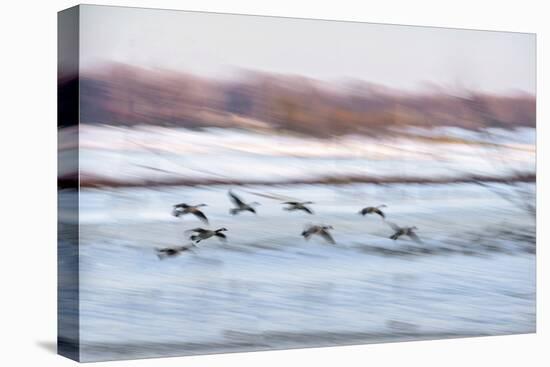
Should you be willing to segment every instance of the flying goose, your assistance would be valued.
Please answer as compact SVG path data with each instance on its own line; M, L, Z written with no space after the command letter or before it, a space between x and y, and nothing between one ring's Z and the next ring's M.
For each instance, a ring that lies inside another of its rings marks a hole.
M314 214L312 210L305 205L308 204L313 204L313 202L309 201L303 202L291 201L287 201L289 202L285 202L281 203L288 206L283 209L289 211L302 210L310 214Z
M397 240L400 236L406 235L407 236L416 242L421 243L423 242L419 239L419 238L414 231L418 229L416 226L408 227L401 227L393 223L389 222L387 222L390 226L395 232L392 236L388 237L393 240Z
M371 206L363 208L359 213L360 214L364 216L367 214L369 214L374 213L379 215L383 218L385 219L385 214L379 209L387 206L385 205L379 205L381 206L373 207Z
M208 220L204 213L200 210L199 211L199 207L203 207L207 206L206 204L190 205L189 205L185 203L181 203L173 206L173 209L172 214L176 217L187 214L193 214L203 222L207 224L209 224Z
M231 191L229 191L228 194L229 195L231 200L234 204L237 207L235 208L230 209L230 213L233 215L237 214L242 211L249 211L255 214L257 214L256 213L255 209L251 206L255 205L259 205L259 203L255 202L248 204L243 201L236 195Z
M197 247L193 244L189 245L191 246L182 246L167 248L155 248L155 250L159 259L161 260L167 257L172 257L180 255L181 252L188 251L192 251L192 247Z
M324 225L310 225L300 234L308 241L311 236L316 234L321 236L326 241L331 244L335 244L335 242L332 236L330 235L329 230L333 229L333 227L329 225L330 226Z
M219 240L225 241L226 239L226 235L221 232L226 231L227 231L227 229L223 227L215 230L204 229L202 228L195 228L188 231L186 232L190 232L194 233L190 236L190 239L196 243L198 243L202 240L205 240L214 236L216 236L221 239Z

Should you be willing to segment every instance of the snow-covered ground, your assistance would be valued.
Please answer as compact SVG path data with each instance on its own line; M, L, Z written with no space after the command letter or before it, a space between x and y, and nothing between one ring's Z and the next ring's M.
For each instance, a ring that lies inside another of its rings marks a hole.
M131 182L147 180L200 179L225 179L260 182L285 182L291 180L355 176L388 177L456 177L468 175L504 176L519 172L532 174L535 170L535 130L526 128L511 131L495 129L477 132L455 128L425 129L407 129L392 136L372 137L353 135L324 139L282 134L269 134L245 130L212 128L199 131L148 126L129 128L83 125L80 134L80 172L84 178L91 176L122 182Z

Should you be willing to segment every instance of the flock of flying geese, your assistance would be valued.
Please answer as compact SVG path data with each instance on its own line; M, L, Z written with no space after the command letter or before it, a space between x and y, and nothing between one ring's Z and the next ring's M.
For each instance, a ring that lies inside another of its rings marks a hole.
M161 259L167 257L179 255L182 252L191 250L200 242L211 238L216 237L222 241L226 241L226 236L223 232L227 231L227 228L223 227L214 230L198 227L185 231L190 234L191 245L165 248L156 248L157 256ZM379 206L369 206L360 210L358 213L364 216L370 214L378 214L395 232L388 238L395 240L402 236L407 236L411 239L417 242L421 242L415 232L418 227L401 227L391 222L385 220L385 213L380 209L386 207L384 204ZM188 214L194 215L205 224L209 224L208 218L200 208L208 205L204 204L192 205L184 203L173 205L172 216L179 217ZM307 225L301 234L306 240L315 235L322 237L325 241L331 244L336 244L332 236L329 231L334 228L329 225L317 224L319 225ZM234 206L229 211L231 215L236 215L242 212L249 212L256 214L255 206L260 205L258 202L247 203L231 191L227 192ZM302 211L309 214L314 214L313 210L307 206L314 203L310 201L287 201L281 203L286 206L282 209L289 211Z

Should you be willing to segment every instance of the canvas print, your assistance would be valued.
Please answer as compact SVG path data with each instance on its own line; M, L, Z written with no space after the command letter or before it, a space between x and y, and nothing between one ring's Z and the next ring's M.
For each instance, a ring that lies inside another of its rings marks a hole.
M535 34L133 8L83 5L59 12L59 353L81 361L91 361L454 338L535 332L536 95Z

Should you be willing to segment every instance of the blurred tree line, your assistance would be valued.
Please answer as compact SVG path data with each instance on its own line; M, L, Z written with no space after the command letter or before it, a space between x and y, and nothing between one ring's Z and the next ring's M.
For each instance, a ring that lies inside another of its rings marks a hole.
M373 135L386 133L403 126L431 127L438 126L452 126L470 129L489 127L513 128L522 126L535 127L536 110L534 96L518 93L511 95L492 95L469 91L456 91L435 87L428 91L413 93L394 90L356 80L343 83L328 83L293 75L268 74L255 72L243 72L234 80L215 80L173 71L142 69L119 64L113 64L92 72L80 74L81 122L120 125L152 124L166 126L193 128L210 127L237 127L261 129L275 129L323 137L351 133L357 133ZM67 89L75 85L67 82Z

